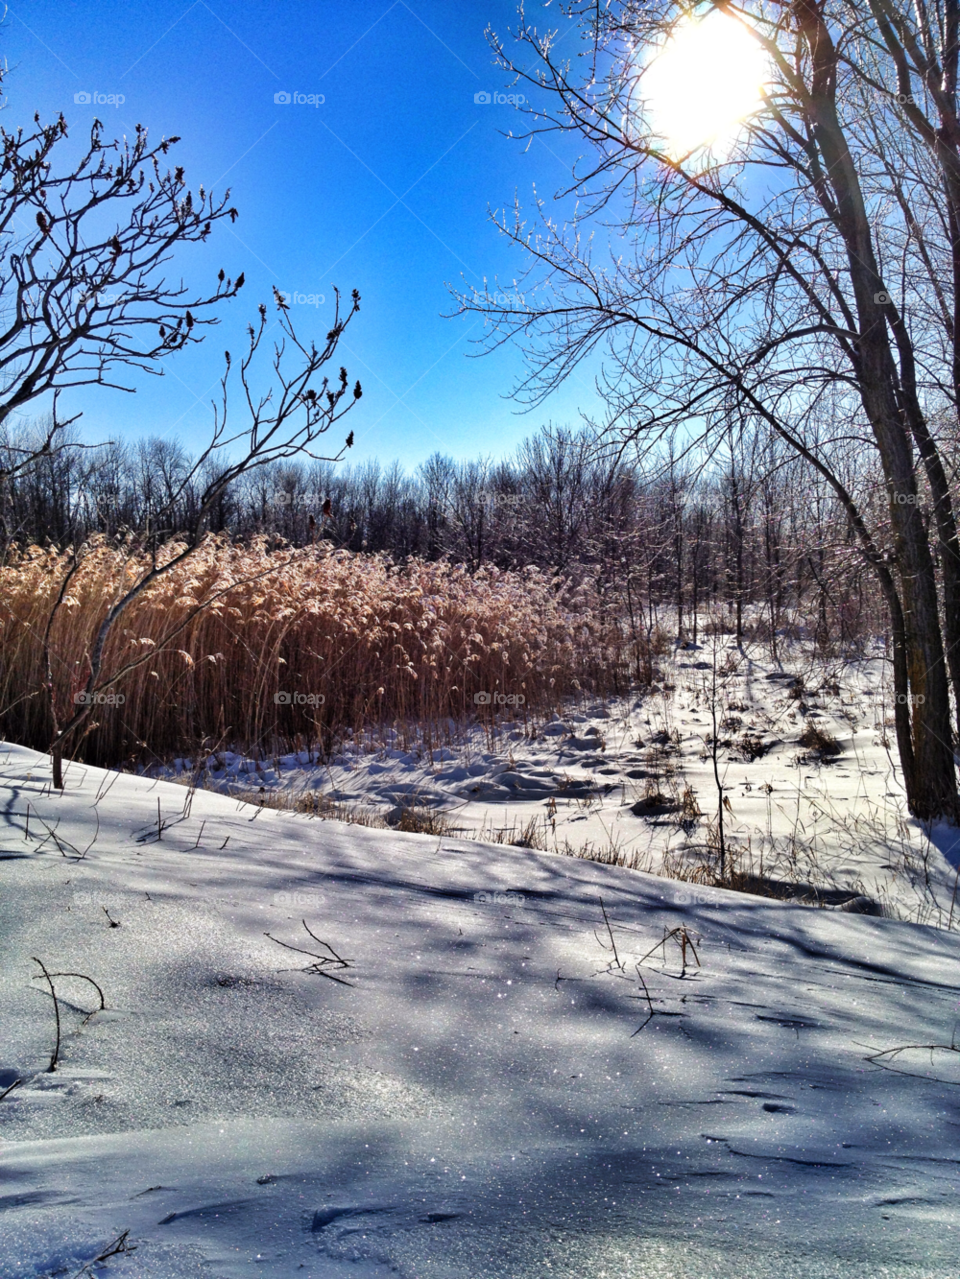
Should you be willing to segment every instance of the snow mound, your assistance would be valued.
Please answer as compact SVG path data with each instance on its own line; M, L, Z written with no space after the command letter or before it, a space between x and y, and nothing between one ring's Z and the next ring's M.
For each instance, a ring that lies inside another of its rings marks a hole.
M960 936L895 919L811 908L530 850L353 826L239 803L227 796L71 764L64 794L51 793L48 760L9 745L0 754L4 859L0 900L0 1091L15 1085L0 1102L0 1272L5 1278L75 1273L124 1235L137 1251L116 1253L99 1273L163 1279L260 1275L440 1277L625 1276L638 1279L953 1277L958 1253L959 1054L950 1046L960 1007ZM48 1070L55 1040L54 1003L38 960L54 981L62 1033L57 1069Z

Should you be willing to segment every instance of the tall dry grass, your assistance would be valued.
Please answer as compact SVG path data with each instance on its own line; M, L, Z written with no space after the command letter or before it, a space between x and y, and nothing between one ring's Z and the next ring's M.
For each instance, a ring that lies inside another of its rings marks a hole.
M265 538L240 547L212 537L192 558L153 585L122 614L106 647L104 673L159 642L199 604L212 600L164 650L110 689L124 698L123 706L99 704L68 753L96 764L190 752L217 744L270 751L284 745L329 750L341 735L383 725L416 725L421 736L445 738L475 714L490 715L493 708L476 706L475 692L522 696L521 714L542 714L576 691L603 693L617 689L622 662L620 630L603 612L591 587L562 581L535 569L510 572L488 568L474 574L452 564L412 561L397 566L386 558L331 551L323 546L275 550ZM31 547L0 569L0 731L8 738L44 750L51 739L51 719L43 682L42 635L70 561L64 552ZM113 545L97 540L89 543L52 628L53 677L62 719L86 681L91 644L106 612L124 585L136 581L144 566ZM291 704L277 704L276 694L290 694Z

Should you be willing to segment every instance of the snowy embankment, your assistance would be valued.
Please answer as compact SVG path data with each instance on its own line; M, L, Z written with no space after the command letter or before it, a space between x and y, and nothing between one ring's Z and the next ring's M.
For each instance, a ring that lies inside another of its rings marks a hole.
M960 1248L960 1054L949 1047L960 1013L960 935L898 920L847 915L703 887L692 904L687 886L622 868L513 848L364 828L242 805L225 796L71 764L64 795L50 794L48 760L15 745L0 753L3 823L0 1091L21 1080L0 1102L0 1275L74 1274L129 1232L102 1273L143 1277L354 1276L658 1279L814 1276L955 1276ZM53 1073L54 1005L36 959L53 975L62 1027L59 1063Z

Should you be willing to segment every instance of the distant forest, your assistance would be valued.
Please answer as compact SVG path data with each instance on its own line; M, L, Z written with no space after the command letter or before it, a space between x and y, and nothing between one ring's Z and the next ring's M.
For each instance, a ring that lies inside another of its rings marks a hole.
M718 604L730 610L730 630L775 636L784 629L808 632L823 647L846 646L885 629L883 605L833 492L797 458L762 436L731 432L724 447L705 458L675 438L641 465L627 448L612 449L589 431L547 427L524 442L511 459L455 461L437 452L410 474L399 465L284 462L243 476L222 495L209 527L242 543L263 535L278 545L327 544L354 552L464 564L473 571L486 564L508 569L534 565L576 579L588 578L644 619L669 608L679 637L696 640L699 615ZM31 545L76 546L99 534L114 542L132 532L160 544L190 525L205 476L190 477L192 459L179 443L161 437L134 443L63 449L9 480L0 494L4 554ZM882 525L885 494L861 468L854 487ZM29 443L29 433L0 439L0 467Z

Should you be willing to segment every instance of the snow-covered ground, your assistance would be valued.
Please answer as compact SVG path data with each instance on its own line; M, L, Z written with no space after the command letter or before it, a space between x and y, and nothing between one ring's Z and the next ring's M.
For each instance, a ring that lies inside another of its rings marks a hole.
M958 832L943 828L925 832L907 813L897 759L887 665L879 648L860 663L814 663L797 643L775 665L757 649L742 651L726 636L677 651L661 663L661 680L643 697L570 708L547 722L498 722L495 733L480 723L464 736L452 731L447 746L400 744L401 734L349 746L324 764L305 754L256 758L225 751L206 760L201 785L251 800L308 799L369 819L395 821L405 808L443 814L450 833L491 842L527 845L696 881L717 864L719 794L710 744L716 715L725 840L734 870L772 882L772 890L834 906L859 895L862 907L907 920L944 924L950 920L960 855ZM813 727L835 739L839 753L827 756L799 741ZM193 761L180 760L153 773L186 782L197 781ZM960 926L960 901L953 920Z
M361 827L251 805L181 784L69 765L64 794L51 793L47 759L10 745L0 752L4 824L0 900L0 1091L21 1080L0 1102L0 1276L74 1275L123 1235L137 1251L115 1254L100 1273L151 1279L242 1276L635 1279L955 1277L960 1249L960 1054L949 1047L960 1017L960 934L928 925L785 903L528 849ZM851 864L862 879L873 863L853 838L882 787L898 788L877 730L877 695L817 706L838 730L850 710L844 753L834 765L792 765L790 707L766 696L755 711L738 689L739 717L783 744L753 765L727 762L733 823L766 825L768 798L810 842L814 791L846 773ZM643 850L673 832L633 813L628 767L647 768L652 735L680 730L684 767L705 809L709 775L693 745L709 714L678 684L671 694L608 717L602 743L580 748L600 721L558 721L560 732L516 740L515 766L498 785L554 773L595 783L610 777L602 821L618 818ZM387 772L454 794L458 761L394 761ZM47 1070L55 1040L54 1007L37 960L54 976L63 1033L58 1069ZM558 832L602 819L556 797ZM343 765L361 797L377 760ZM934 885L952 878L936 847L926 869ZM465 797L465 819L491 811L484 792ZM521 819L544 797L500 802ZM478 757L480 783L493 786L494 761ZM829 851L828 808L815 833ZM905 825L905 845L923 850Z

